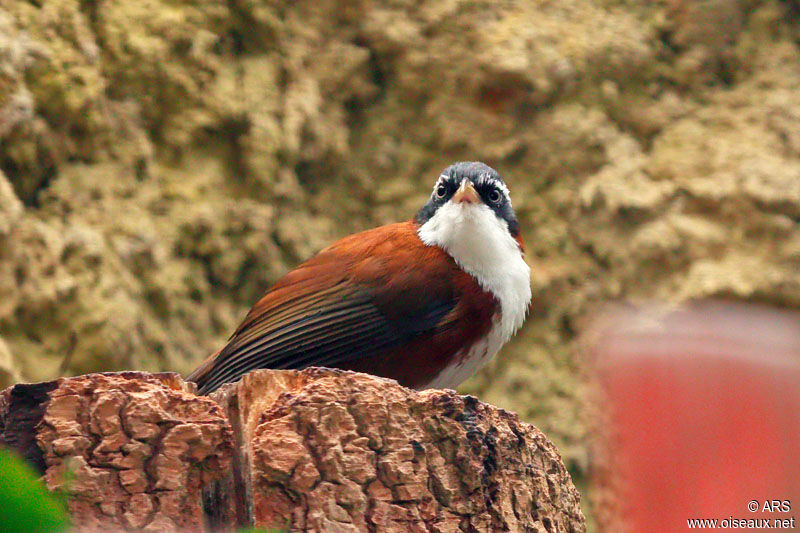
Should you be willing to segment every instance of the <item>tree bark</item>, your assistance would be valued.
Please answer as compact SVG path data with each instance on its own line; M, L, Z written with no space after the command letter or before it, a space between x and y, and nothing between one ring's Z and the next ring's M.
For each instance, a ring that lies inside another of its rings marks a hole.
M173 531L229 530L249 525L293 531L446 532L500 531L585 532L578 494L554 446L534 427L521 422L516 415L448 390L413 391L390 380L338 370L309 369L302 371L255 371L206 398L194 395L194 387L173 374L95 374L31 385L18 385L0 393L0 443L13 448L40 469L49 488L66 492L76 525L82 530L107 530L116 526L126 530Z
M212 491L217 511L242 523L304 531L454 532L489 531L581 532L586 530L578 495L554 445L542 433L513 414L449 390L415 391L399 386L396 382L363 374L323 369L309 369L302 371L255 371L211 396L227 411L235 432L238 468ZM237 494L228 491L237 486L243 489Z
M86 531L133 530L152 531L202 531L205 521L202 505L202 489L229 467L232 448L232 432L223 412L215 402L193 394L193 388L184 383L177 374L154 374L127 372L116 374L94 374L29 385L16 385L0 393L0 443L17 451L41 472L49 489L62 491L68 495L68 506L77 530Z

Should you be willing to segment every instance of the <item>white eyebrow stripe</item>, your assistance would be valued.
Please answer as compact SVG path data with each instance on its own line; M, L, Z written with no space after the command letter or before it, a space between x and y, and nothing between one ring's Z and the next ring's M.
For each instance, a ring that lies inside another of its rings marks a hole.
M486 173L479 175L476 181L477 185L490 184L498 188L504 195L510 206L511 205L510 192L506 185L501 181L493 177ZM436 195L436 189L445 181L452 178L445 174L441 174L437 180L433 187L433 195Z
M434 195L436 190L441 184L442 184L444 180L448 179L448 176L444 174L441 174L435 183L433 187Z
M486 174L481 174L478 179L478 184L489 184L493 185L502 191L508 201L510 202L510 192L506 185L501 181Z

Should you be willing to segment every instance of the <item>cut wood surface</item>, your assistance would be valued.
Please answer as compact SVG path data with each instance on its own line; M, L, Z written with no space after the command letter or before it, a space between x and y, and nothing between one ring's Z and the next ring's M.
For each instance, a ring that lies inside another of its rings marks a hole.
M0 395L0 443L14 449L40 469L49 488L64 490L79 530L217 531L253 525L291 531L445 532L484 531L584 532L585 526L578 495L555 447L542 433L513 414L448 390L413 391L388 380L351 372L312 368L302 371L255 371L209 397L195 396L193 385L184 383L177 375L136 373L95 374L9 388Z

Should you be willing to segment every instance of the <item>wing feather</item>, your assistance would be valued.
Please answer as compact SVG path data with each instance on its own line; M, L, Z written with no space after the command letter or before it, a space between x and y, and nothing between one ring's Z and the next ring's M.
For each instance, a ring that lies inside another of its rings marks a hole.
M244 347L234 346L220 354L225 360L225 376L243 373L255 368L294 368L291 361L298 362L298 356L308 352L310 348L316 346L319 353L322 343L332 339L341 343L346 339L344 333L350 328L357 327L365 334L363 327L373 322L380 323L379 317L366 318L363 314L347 315L342 311L337 315L327 313L319 315L313 320L300 320L295 323L277 327L273 330L265 333L263 342L260 339Z
M464 336L479 334L478 327L454 317L453 310L458 304L460 294L480 291L475 282L459 271L452 259L437 248L425 246L416 235L415 226L410 222L388 226L346 238L318 254L277 282L251 310L223 349L207 360L186 379L197 382L201 393L208 393L256 368L300 369L309 366L323 366L345 368L363 368L366 360L384 367L390 362L382 360L400 346L410 342L453 343L454 327L462 328ZM462 308L463 314L471 316L468 308ZM453 284L453 279L459 279L460 288ZM439 337L433 334L439 328Z
M219 354L215 372L211 378L199 388L204 394L256 368L303 368L307 366L328 366L352 358L362 357L403 340L399 329L392 326L373 304L358 303L354 307L326 311L290 322L273 324L251 343L241 346L230 344Z

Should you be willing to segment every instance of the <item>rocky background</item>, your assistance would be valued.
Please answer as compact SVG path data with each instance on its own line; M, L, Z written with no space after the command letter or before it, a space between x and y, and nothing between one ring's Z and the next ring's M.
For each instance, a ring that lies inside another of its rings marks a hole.
M424 202L439 171L454 160L480 159L497 168L509 183L533 267L534 305L529 323L494 363L462 389L531 420L556 442L578 483L588 470L585 381L577 341L593 310L612 299L677 301L713 295L800 308L800 2L747 0L375 1L3 0L0 4L0 366L3 384L103 370L187 370L221 345L254 300L279 276L338 236L410 217Z

